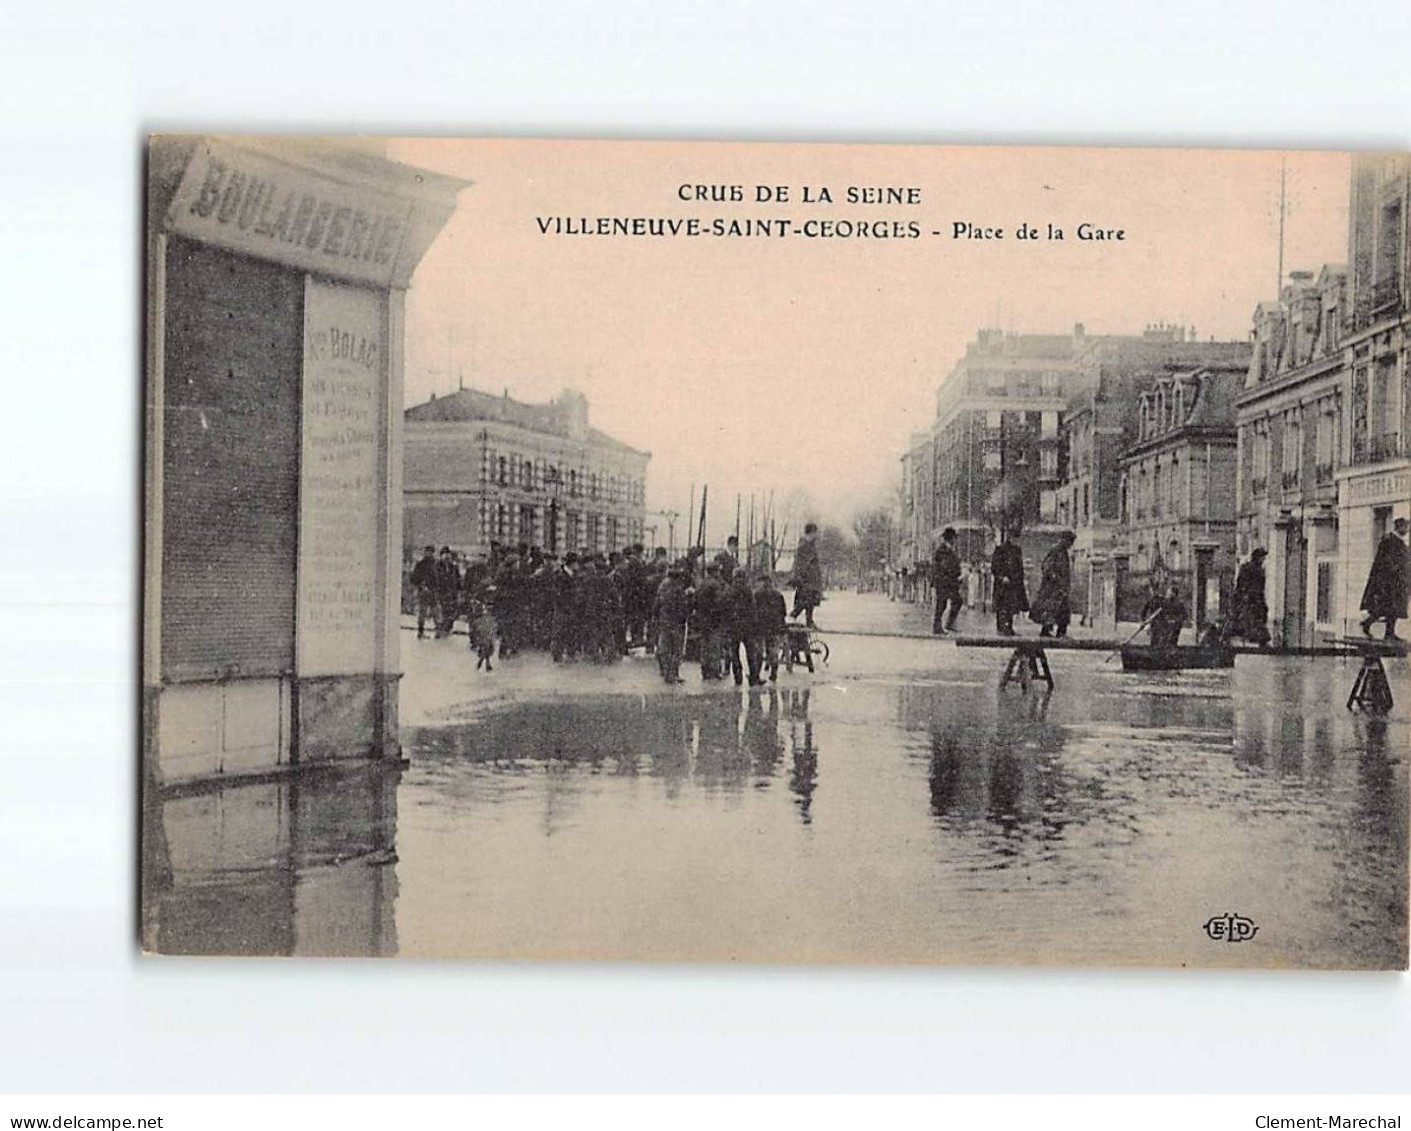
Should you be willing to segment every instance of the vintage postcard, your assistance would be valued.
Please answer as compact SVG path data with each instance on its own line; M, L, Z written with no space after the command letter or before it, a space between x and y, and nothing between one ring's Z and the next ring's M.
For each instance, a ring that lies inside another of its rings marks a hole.
M1411 518L1411 157L1380 153L159 135L147 152L141 935L147 953L735 962L1403 969L1408 947L1408 522Z

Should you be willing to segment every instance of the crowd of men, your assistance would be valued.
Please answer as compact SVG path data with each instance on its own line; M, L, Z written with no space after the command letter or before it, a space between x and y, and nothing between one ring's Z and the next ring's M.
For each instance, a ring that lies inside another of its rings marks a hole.
M610 664L637 647L655 655L665 682L681 683L680 664L693 637L704 680L732 678L756 686L776 678L788 634L788 616L805 616L809 628L822 594L817 570L816 529L810 524L801 540L794 571L795 604L791 615L767 565L750 573L740 561L736 537L707 564L699 547L673 562L664 546L648 555L640 543L609 553L569 552L560 557L536 546L492 544L489 558L461 565L451 547L426 546L410 574L420 640L430 625L437 639L451 634L458 619L467 620L471 645L488 671L498 642L500 660L528 650L548 651L556 662L585 661Z

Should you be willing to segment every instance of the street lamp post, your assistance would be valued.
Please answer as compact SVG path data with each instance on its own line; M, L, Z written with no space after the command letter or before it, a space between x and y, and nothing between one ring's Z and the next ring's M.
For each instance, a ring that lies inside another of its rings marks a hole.
M561 477L557 467L550 467L546 480L550 497L549 507L548 548L549 553L557 553L558 547L558 522L559 500L561 485Z
M662 510L658 512L662 517L666 519L668 526L668 555L674 559L675 555L675 543L674 530L676 521L680 513L673 510Z

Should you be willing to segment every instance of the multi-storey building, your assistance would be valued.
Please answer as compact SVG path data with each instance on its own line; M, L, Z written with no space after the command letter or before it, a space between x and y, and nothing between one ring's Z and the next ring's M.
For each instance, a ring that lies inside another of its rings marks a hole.
M1067 335L1034 335L982 330L938 389L931 435L930 513L914 512L916 553L924 559L946 525L957 528L962 559L971 566L978 583L971 598L983 595L995 531L1006 518L1022 522L1021 548L1033 571L1062 529L1076 530L1073 602L1080 616L1114 609L1111 583L1096 575L1110 563L1113 533L1119 521L1118 456L1137 436L1137 395L1163 374L1237 361L1241 370L1249 362L1247 343L1196 342L1193 330L1181 326L1149 325L1141 335L1089 336L1080 323ZM919 449L914 441L905 464L914 480Z
M1001 524L1022 525L1020 540L1026 561L1037 564L1057 536L1057 489L1061 478L1059 421L1078 369L1078 358L1088 342L1081 325L1070 335L1035 335L982 329L937 390L931 437L931 508L921 555L928 557L941 531L949 525L958 531L958 551L977 582L971 596L982 600L987 590L988 557Z
M1411 158L1403 156L1358 156L1353 160L1350 200L1348 302L1351 317L1345 328L1345 360L1349 373L1345 418L1346 463L1336 471L1339 528L1337 617L1344 631L1353 630L1359 618L1360 597L1376 545L1397 517L1411 517L1411 365L1407 359L1411 340L1411 309L1406 301L1411 283L1411 257L1408 253L1408 215L1411 211Z
M1138 396L1138 440L1121 455L1119 492L1122 524L1114 554L1118 557L1116 599L1120 620L1140 616L1139 604L1161 581L1175 579L1192 600L1197 625L1214 618L1229 600L1235 571L1236 481L1237 442L1235 400L1245 373L1244 366L1233 363L1159 377L1152 387Z
M1342 631L1338 583L1339 534L1336 475L1345 462L1343 437L1347 376L1343 336L1347 312L1346 268L1327 264L1316 277L1309 271L1293 271L1277 303L1263 303L1254 311L1252 360L1237 405L1239 446L1238 507L1238 548L1242 558L1258 547L1266 549L1266 595L1277 640L1294 647Z
M930 535L933 478L932 467L932 440L929 432L914 432L910 446L901 459L900 516L899 551L897 564L913 569L929 560L931 552Z
M1248 342L1196 341L1194 330L1176 326L1149 326L1140 337L1097 338L1081 357L1078 389L1068 400L1060 426L1063 479L1058 492L1057 518L1060 525L1074 529L1072 601L1075 614L1089 622L1113 620L1116 616L1115 552L1121 523L1120 468L1121 454L1139 439L1141 396L1153 390L1159 380L1205 366L1244 369L1251 350Z
M404 552L409 560L421 545L447 545L471 558L488 554L492 543L536 545L549 552L608 551L643 540L646 475L650 453L638 450L588 425L588 400L579 392L567 389L550 404L527 404L470 388L413 407L405 411Z

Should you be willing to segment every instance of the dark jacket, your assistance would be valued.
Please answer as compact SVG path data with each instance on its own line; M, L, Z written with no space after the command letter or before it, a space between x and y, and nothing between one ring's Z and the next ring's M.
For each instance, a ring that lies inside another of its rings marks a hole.
M1265 597L1265 571L1261 560L1250 559L1240 566L1237 575L1233 597L1233 612L1234 630L1237 632L1263 628L1268 620L1268 609Z
M932 572L933 585L937 592L958 593L960 589L962 571L959 556L949 544L942 542L933 553Z
M754 633L755 606L753 593L747 585L732 584L725 589L724 602L726 611L725 626L728 634L733 638L742 639Z
M756 635L763 636L782 635L787 629L787 603L783 594L776 589L760 587L753 594L754 612L754 627Z
M1015 542L1004 542L996 547L992 556L991 569L993 580L993 599L996 612L1025 612L1029 607L1025 584L1022 552Z
M433 585L437 592L445 597L451 597L458 596L461 583L461 577L459 569L455 562L449 559L440 559L435 566Z
M436 588L436 574L438 562L433 558L429 559L424 557L417 561L411 572L410 579L411 584L419 590L430 590Z
M822 587L821 567L816 539L804 537L798 544L795 555L791 581L796 588L821 595Z
M692 609L693 593L684 580L669 576L660 585L654 600L654 614L660 623L676 627L682 627L689 619Z
M1144 610L1144 619L1151 618L1149 631L1152 645L1158 647L1169 647L1177 644L1182 626L1189 620L1188 605L1179 597L1160 596L1152 598Z
M708 576L696 586L694 604L694 614L697 629L701 632L709 632L725 624L728 614L727 590L716 577Z
M1408 547L1395 533L1387 533L1380 542L1361 598L1360 608L1374 618L1388 617L1402 618L1407 617L1408 580Z
M1033 602L1032 617L1039 622L1054 622L1070 612L1071 588L1071 565L1068 548L1060 544L1049 551L1042 563L1042 578L1040 588Z

